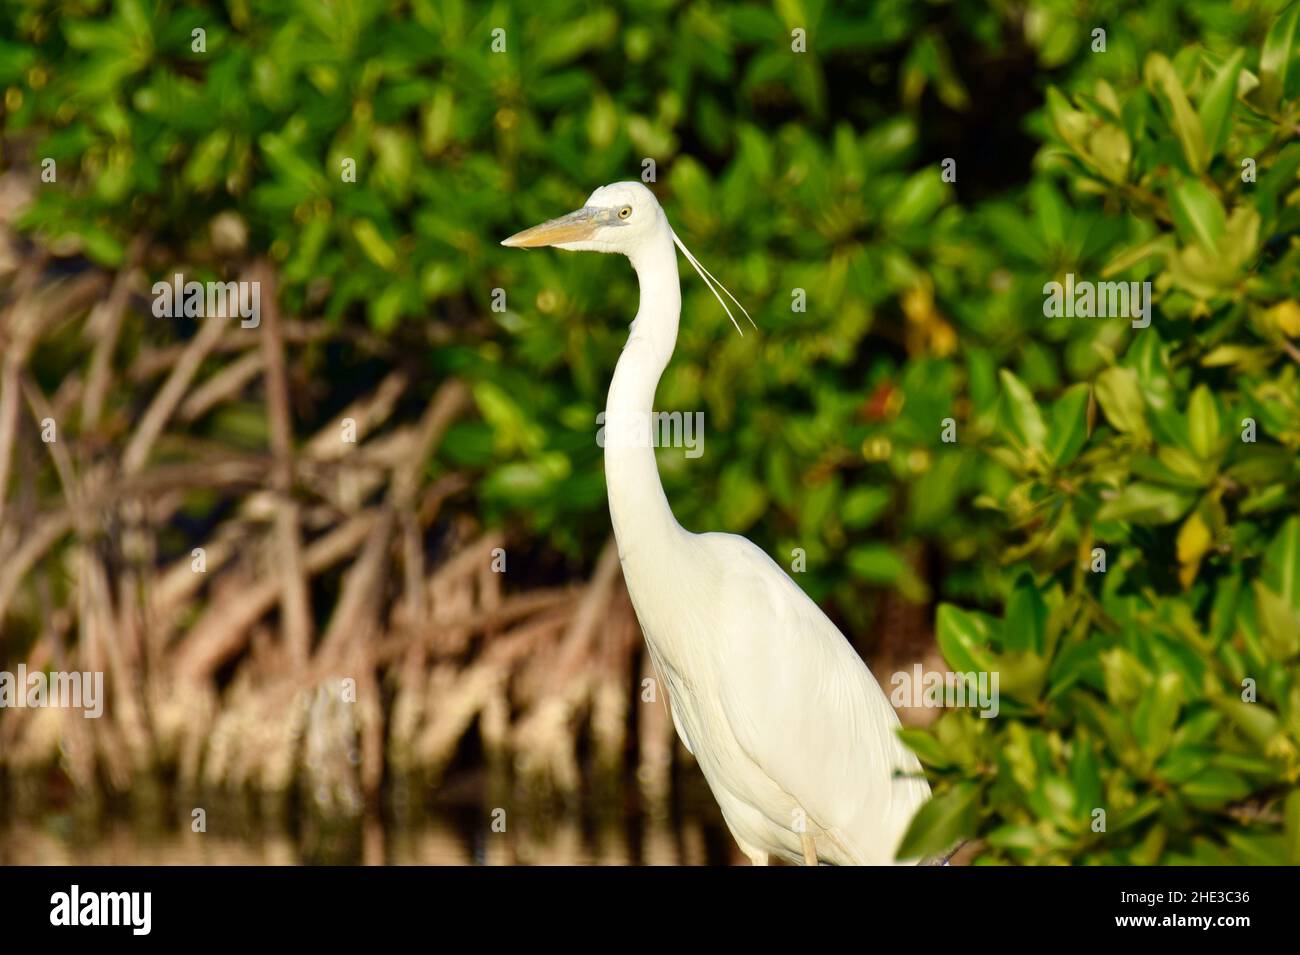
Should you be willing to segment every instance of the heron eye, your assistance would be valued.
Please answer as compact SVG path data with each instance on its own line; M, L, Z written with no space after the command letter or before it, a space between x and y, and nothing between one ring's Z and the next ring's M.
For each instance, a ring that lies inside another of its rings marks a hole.
M626 220L631 216L633 209L629 206L623 206L618 213L618 218Z

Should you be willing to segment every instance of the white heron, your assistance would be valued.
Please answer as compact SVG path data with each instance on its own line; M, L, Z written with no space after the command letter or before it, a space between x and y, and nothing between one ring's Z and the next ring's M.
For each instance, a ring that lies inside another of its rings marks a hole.
M581 209L510 236L503 246L620 253L628 257L639 279L640 303L607 395L604 456L610 512L626 584L681 740L697 761L741 850L757 866L774 857L807 864L891 864L911 818L931 794L915 757L895 735L900 722L878 683L840 631L773 559L744 537L723 533L690 533L676 522L660 482L653 448L649 440L611 440L611 426L621 422L627 435L647 433L658 382L673 352L679 325L681 298L675 244L740 327L709 274L676 236L654 194L639 182L622 182L596 189Z

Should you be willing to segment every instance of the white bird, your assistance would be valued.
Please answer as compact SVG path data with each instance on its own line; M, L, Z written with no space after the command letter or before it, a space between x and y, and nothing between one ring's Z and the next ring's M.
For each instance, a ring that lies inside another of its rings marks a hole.
M640 304L608 391L605 420L605 465L610 511L626 585L668 701L676 732L697 761L741 850L757 866L775 856L798 864L891 864L911 818L931 794L916 758L895 735L900 722L878 683L840 631L774 560L747 539L729 533L689 533L676 522L660 482L649 427L656 386L675 348L681 302L675 243L741 329L707 273L676 236L653 193L639 182L621 182L596 189L581 209L510 236L502 245L616 253L628 256L640 282Z

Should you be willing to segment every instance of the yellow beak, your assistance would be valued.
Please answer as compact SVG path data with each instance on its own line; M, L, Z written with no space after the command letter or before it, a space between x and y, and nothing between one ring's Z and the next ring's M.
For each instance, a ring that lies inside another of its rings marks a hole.
M515 234L502 241L503 246L512 247L533 248L558 245L590 238L605 221L605 210L591 207L584 207L559 218L553 219Z

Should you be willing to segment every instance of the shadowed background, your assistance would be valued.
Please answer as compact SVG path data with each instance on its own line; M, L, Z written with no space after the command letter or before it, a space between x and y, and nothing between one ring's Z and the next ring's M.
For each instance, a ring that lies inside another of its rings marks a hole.
M769 551L834 618L884 683L912 666L1003 673L1003 720L964 713L908 708L909 739L941 784L921 845L981 834L987 862L1296 860L1300 722L1300 523L1286 520L1300 491L1296 272L1295 19L1277 3L1025 3L231 3L223 7L127 0L7 8L0 40L4 124L0 228L0 668L104 670L109 694L103 720L57 709L0 711L0 861L720 862L738 858L689 756L676 743L612 551L595 420L636 302L636 282L621 259L501 250L503 236L577 206L596 185L645 176L688 246L751 311L760 329L740 338L703 284L684 273L682 332L657 407L704 414L704 455L659 451L664 489L685 528L741 532ZM1066 273L1157 280L1157 322L1139 335L1124 322L1044 319L1042 286ZM153 316L151 284L180 272L189 280L260 281L262 322ZM1247 676L1263 688L1261 705L1245 711L1231 697ZM1109 840L1090 827L1101 804L1124 821ZM1231 441L1243 414L1262 422L1259 445ZM1105 578L1082 570L1097 544L1112 549ZM1244 155L1258 157L1259 184L1238 182Z

